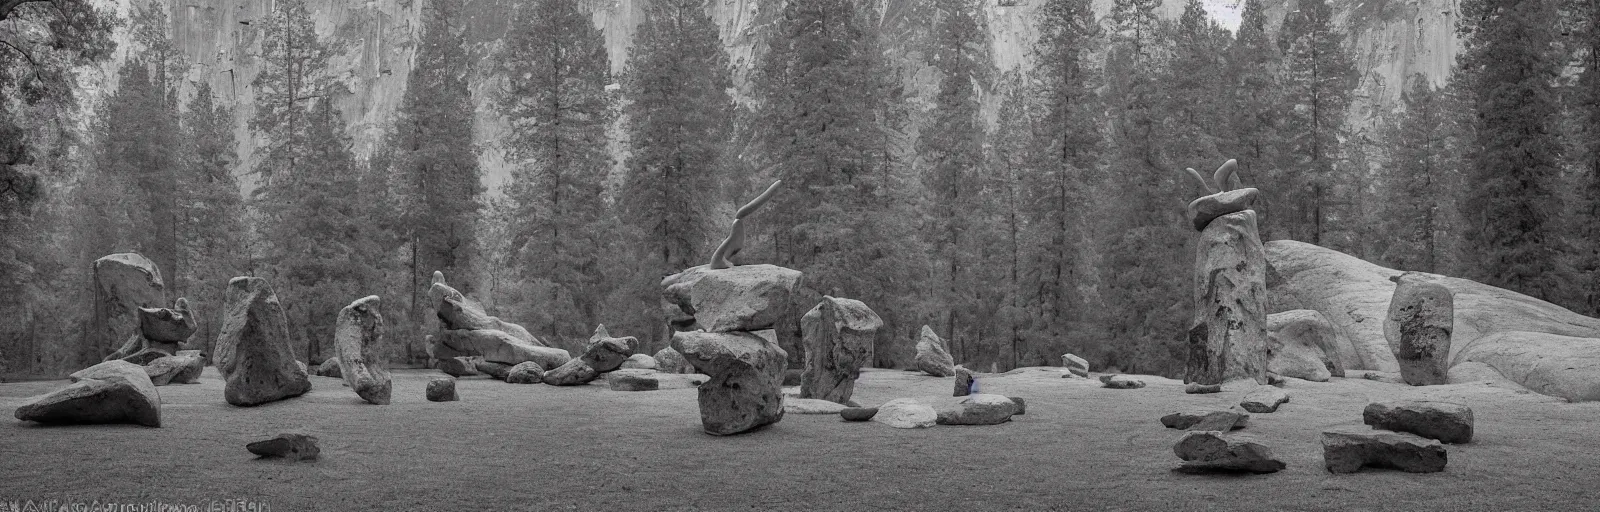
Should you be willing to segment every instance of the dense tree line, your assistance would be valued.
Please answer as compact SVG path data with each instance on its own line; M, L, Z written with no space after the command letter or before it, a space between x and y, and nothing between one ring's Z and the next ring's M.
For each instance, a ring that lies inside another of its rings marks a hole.
M23 319L1 330L6 368L49 374L97 358L111 347L38 341L80 338L81 315L63 314L88 300L88 262L114 251L139 250L160 264L172 297L188 296L202 313L201 343L214 338L222 287L232 275L266 275L282 297L301 356L314 363L329 355L334 311L365 294L383 295L396 362L423 363L422 334L434 327L425 293L434 270L491 311L557 346L576 349L598 323L641 339L646 353L667 345L659 301L660 278L706 261L738 206L777 179L785 184L755 218L739 263L772 263L805 271L801 309L825 294L861 299L883 316L876 364L905 365L917 330L927 324L948 340L958 362L982 369L1058 363L1066 351L1119 371L1178 375L1190 311L1194 236L1183 209L1202 192L1178 172L1239 159L1242 183L1263 190L1258 209L1263 240L1292 239L1328 246L1393 268L1460 275L1600 315L1600 8L1596 1L1464 0L1459 31L1466 47L1451 77L1408 76L1399 108L1367 127L1350 115L1358 71L1329 1L1303 0L1275 26L1261 0L1245 0L1240 27L1226 31L1192 0L1177 19L1163 19L1158 0L1115 0L1099 15L1088 0L1045 0L1035 9L1038 36L1025 67L1004 71L991 62L984 6L976 0L937 0L890 19L870 4L839 0L789 0L758 44L747 87L736 87L717 24L698 0L649 1L624 63L610 63L603 35L576 1L539 0L518 5L498 51L485 56L466 45L464 1L427 1L400 110L370 159L357 159L339 105L346 92L327 66L345 48L318 36L303 0L283 0L264 25L249 135L263 142L255 162L237 163L234 115L204 86L181 92L182 58L165 38L160 10L141 10L129 20L134 49L86 131L71 126L70 68L108 56L109 16L92 10L47 11L25 4L7 16L53 26L63 44L0 53L0 89L7 91L0 146L0 281L21 291L0 298L0 314ZM515 169L503 190L485 190L478 160L486 145L502 148ZM504 137L477 145L473 105L486 105L507 124ZM498 77L476 95L469 78Z

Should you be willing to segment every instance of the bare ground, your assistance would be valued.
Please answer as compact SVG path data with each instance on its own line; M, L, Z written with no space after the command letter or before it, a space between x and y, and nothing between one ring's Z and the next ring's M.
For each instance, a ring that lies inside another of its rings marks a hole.
M306 396L248 409L226 405L214 368L199 384L162 387L163 428L118 425L49 427L10 419L24 398L63 386L65 380L0 384L0 501L29 500L201 503L231 498L265 502L274 510L1318 510L1594 510L1600 507L1600 403L1574 404L1482 383L1416 388L1362 379L1288 383L1292 401L1273 414L1256 414L1245 431L1273 449L1289 468L1270 475L1191 475L1171 471L1179 462L1170 447L1180 434L1159 425L1160 415L1194 407L1225 407L1242 398L1244 387L1213 395L1185 395L1178 381L1146 376L1147 389L1103 390L1095 380L1058 378L1060 369L1027 369L1001 376L980 376L982 391L1026 398L1028 413L1004 425L900 430L873 423L844 423L835 415L789 415L772 428L734 437L707 436L698 429L695 389L613 393L602 383L572 388L507 384L478 377L459 381L460 402L432 403L423 400L423 384L436 371L396 370L393 405L369 406L335 379L312 377L315 389ZM1445 399L1469 404L1477 416L1474 442L1449 446L1449 467L1440 474L1410 474L1384 469L1334 476L1323 469L1319 433L1325 427L1360 424L1361 410L1369 401L1402 398ZM855 398L868 406L903 397L948 397L953 381L894 370L868 370L859 382ZM243 445L289 430L320 438L321 459L298 463L254 458Z

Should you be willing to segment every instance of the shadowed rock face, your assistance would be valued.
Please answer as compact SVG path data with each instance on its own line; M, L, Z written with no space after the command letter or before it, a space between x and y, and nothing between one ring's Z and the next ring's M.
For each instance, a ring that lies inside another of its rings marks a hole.
M1193 294L1195 309L1193 326L1189 334L1189 356L1186 367L1185 381L1203 384L1218 384L1235 379L1248 378L1263 382L1266 366L1267 341L1266 330L1267 298L1264 254L1257 230L1255 211L1246 210L1221 216L1209 223L1202 232L1197 246L1196 269Z
M872 361L876 331L884 324L876 313L860 301L825 296L822 301L802 318L802 330L806 348L805 354L806 368L801 381L801 397L826 400L843 404L850 400L861 368Z
M938 337L931 327L925 325L922 329L916 347L915 366L920 370L930 375L938 377L955 376L955 368L953 357L948 353L943 340Z
M1402 378L1411 385L1435 385L1448 383L1449 355L1453 322L1453 297L1448 289L1438 284L1419 281L1409 272L1396 278L1397 285L1384 324L1385 336L1399 365Z
M1322 314L1312 310L1295 310L1269 315L1266 328L1268 333L1268 371L1282 376L1320 382L1324 382L1333 377L1344 377L1345 373L1342 359L1341 344L1332 325Z
M225 398L228 403L240 406L251 406L301 395L310 390L308 375L296 359L290 346L286 320L278 300L264 279L253 277L237 277L230 281L225 297L225 314L216 349L216 366L225 379Z
M784 413L781 385L787 356L775 343L750 333L715 333L695 331L674 333L671 346L679 352L700 372L710 376L710 380L699 387L698 397L704 432L716 435L738 434L780 421Z
M376 355L377 347L383 345L384 321L379 311L380 301L378 296L368 296L352 303L341 310L336 319L335 339L341 376L353 391L363 399L373 404L384 405L390 403L392 384L389 372L380 365Z
M160 400L157 390L142 367L124 361L114 360L101 363L72 374L73 384L59 390L28 400L15 410L14 415L19 420L53 424L131 423L154 427L160 427Z
M1439 441L1423 438L1412 434L1379 430L1360 431L1350 427L1323 432L1324 459L1327 470L1334 473L1350 473L1358 471L1363 467L1388 468L1417 473L1439 472L1444 469L1448 461L1446 449Z
M134 253L119 253L100 258L93 263L95 301L93 305L92 334L96 340L96 346L111 351L126 344L130 338L140 334L139 308L159 308L165 303L164 286L160 272L153 262L141 255Z
M565 349L538 346L499 330L480 329L476 330L446 330L427 337L427 349L430 357L441 360L449 358L478 356L488 361L511 365L527 361L536 361L548 369L554 369L572 358Z

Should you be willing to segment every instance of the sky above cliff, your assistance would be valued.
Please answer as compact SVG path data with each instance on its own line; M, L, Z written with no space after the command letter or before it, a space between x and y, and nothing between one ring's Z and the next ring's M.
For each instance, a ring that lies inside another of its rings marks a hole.
M1238 0L1204 0L1204 6L1209 14L1215 19L1224 27L1231 31L1236 31L1241 21L1241 13L1243 1Z

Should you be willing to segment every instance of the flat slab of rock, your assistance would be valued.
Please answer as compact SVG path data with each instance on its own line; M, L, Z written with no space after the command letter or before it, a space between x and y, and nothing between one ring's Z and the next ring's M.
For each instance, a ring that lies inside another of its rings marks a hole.
M966 396L957 406L944 408L936 411L936 424L943 425L993 425L1010 421L1012 416L1018 411L1019 406L1006 396L979 393Z
M953 356L949 354L944 341L938 337L931 327L925 325L922 329L916 347L916 354L914 361L916 368L930 375L938 377L947 377L955 375Z
M1392 278L1397 283L1384 324L1384 334L1399 366L1402 377L1410 385L1436 385L1448 383L1448 372L1454 320L1453 294L1443 285L1422 280L1419 274L1408 272Z
M840 416L844 421L857 422L862 422L871 420L878 412L878 408L847 407L839 412Z
M722 333L695 331L674 333L671 344L697 369L710 377L710 381L699 387L698 398L703 430L714 435L730 435L746 432L781 421L783 414L782 380L788 356L777 344L753 334L744 332Z
M490 330L499 331L530 344L537 346L545 346L545 344L533 336L522 326L488 315L481 306L467 298L457 290L445 283L443 273L435 270L429 292L429 297L442 324L442 330ZM522 361L502 361L511 365Z
M1287 392L1274 386L1258 386L1244 397L1239 405L1248 412L1255 413L1273 413L1283 404L1288 402L1290 398Z
M481 329L477 330L444 330L427 337L427 349L430 356L436 359L477 356L485 360L511 365L527 361L536 361L547 369L553 369L572 359L569 353L564 349L542 346L523 340L503 331Z
M1102 383L1102 387L1114 389L1138 389L1147 386L1144 381L1132 378L1122 375L1104 375L1099 378Z
M1327 470L1334 473L1350 473L1359 471L1363 467L1389 468L1414 473L1442 472L1448 461L1446 449L1439 441L1423 438L1412 434L1379 430L1336 429L1324 432L1322 440Z
M658 370L638 369L631 369L623 368L605 375L606 380L613 391L654 391L658 390L695 388L711 380L708 375L694 373L685 374L671 373L663 373Z
M1220 393L1222 390L1222 385L1218 384L1212 384L1208 385L1195 383L1188 383L1185 387L1185 394L1207 394Z
M14 415L19 420L51 424L85 424L130 423L154 427L161 427L160 410L161 401L156 388L142 367L125 361L113 360L100 363L73 374L73 383L62 389L29 399L15 410Z
M528 361L514 365L482 360L477 360L473 362L473 367L477 372L488 376L497 380L506 381L513 366L518 366L530 363L536 366L539 366L538 362Z
M194 355L175 355L156 359L143 367L153 384L157 386L162 386L170 384L193 384L198 382L205 365L204 358Z
M455 401L459 400L456 390L456 379L452 377L434 377L427 382L425 390L425 396L428 401L435 402Z
M790 312L793 293L801 278L801 271L765 264L736 266L724 269L712 269L704 265L691 268L663 279L663 299L694 318L694 326L709 332L733 332L754 331L774 328Z
M388 405L391 400L392 385L390 373L379 363L376 350L384 344L384 323L380 310L380 298L375 295L359 299L341 309L336 318L334 340L338 355L337 362L344 382L363 400L376 405Z
M286 319L278 299L264 279L255 277L236 277L230 281L224 297L225 312L215 351L217 369L225 380L224 397L229 404L240 406L252 406L302 395L311 389L307 371L295 357L290 341Z
M620 367L622 369L659 369L660 365L654 357L646 354L633 354L624 361Z
M1375 428L1413 434L1451 444L1470 442L1473 434L1473 414L1470 408L1461 404L1433 401L1395 401L1370 403L1363 411L1363 422Z
M300 434L281 434L273 438L249 443L246 447L248 451L259 456L267 458L283 458L291 460L308 460L317 458L320 452L316 437Z
M913 399L894 399L880 406L876 414L872 416L870 420L892 427L906 429L931 427L937 424L938 414L931 406L919 402Z
M800 319L804 348L805 369L802 375L800 397L813 398L845 404L852 398L855 384L862 367L872 363L876 331L883 326L882 319L865 304L857 300L824 296L821 301Z
M1239 434L1226 434L1214 431L1190 431L1174 445L1174 452L1181 459L1185 461L1179 469L1188 472L1210 472L1214 471L1264 473L1271 473L1284 469L1287 465L1276 458L1269 448L1249 437Z
M804 398L788 397L784 401L784 408L786 413L791 414L838 414L849 407L845 405L825 400Z
M1063 367L1070 369L1077 369L1082 371L1081 376L1086 376L1090 369L1087 360L1079 356L1069 353L1063 355Z
M1174 413L1164 416L1160 420L1165 427L1182 430L1199 431L1228 431L1245 428L1250 417L1248 411L1238 410L1197 410Z
M537 362L527 361L508 368L505 376L503 380L508 383L515 384L536 384L542 382L545 371Z
M1202 231L1214 220L1222 216L1247 210L1252 206L1255 199L1259 197L1259 190L1254 188L1243 188L1230 191L1217 193L1199 198L1191 202L1188 207L1188 213L1193 227L1198 231Z

